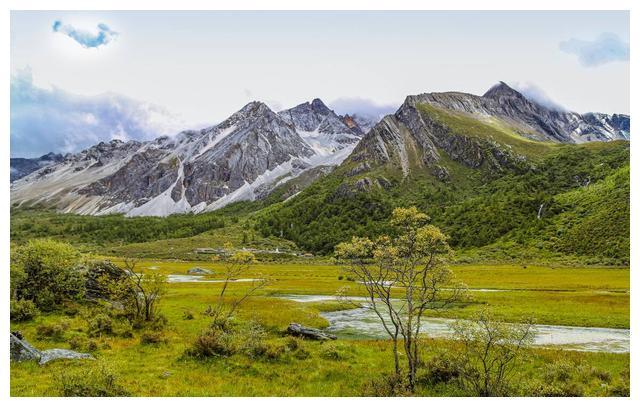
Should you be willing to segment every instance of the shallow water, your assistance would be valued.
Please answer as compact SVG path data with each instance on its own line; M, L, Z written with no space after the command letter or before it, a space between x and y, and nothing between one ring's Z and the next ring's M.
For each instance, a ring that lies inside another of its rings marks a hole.
M170 283L190 283L194 282L203 283L224 283L225 280L216 279L218 280L209 279L205 279L203 275L168 275L166 280ZM230 283L259 281L261 279L254 279L247 278L243 279L229 280Z
M625 353L630 351L629 329L596 328L592 327L577 327L553 325L535 325L534 345L546 347L559 347L566 350L572 350L596 352ZM387 338L386 333L382 324L375 313L369 308L364 307L355 309L320 313L323 317L329 321L330 325L327 330L345 338ZM442 318L424 318L421 331L432 337L450 337L452 333L451 324L455 320Z
M624 329L560 326L556 325L535 325L535 332L534 345L546 347L558 347L568 350L599 352L622 353L630 352L630 330ZM329 321L330 326L326 329L343 338L387 338L384 328L377 316L372 310L366 307L354 309L320 313L323 317ZM453 334L450 325L454 320L443 318L425 318L421 331L433 337L449 337ZM285 294L277 297L298 302L338 301L339 297L328 295L307 295ZM366 297L346 297L347 300L365 302Z

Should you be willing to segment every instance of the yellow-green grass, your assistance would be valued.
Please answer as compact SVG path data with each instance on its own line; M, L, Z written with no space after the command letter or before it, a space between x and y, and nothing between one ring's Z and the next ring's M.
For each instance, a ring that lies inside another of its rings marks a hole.
M303 346L310 355L307 359L299 359L292 353L286 353L278 360L251 359L244 355L237 355L227 358L215 358L203 361L185 357L184 352L211 320L201 313L207 306L215 301L219 288L218 284L182 283L170 285L161 305L161 312L169 319L165 334L169 340L166 344L150 345L140 344L140 332L136 331L133 338L105 336L96 339L99 345L94 354L98 361L56 361L42 368L31 362L11 365L11 396L28 396L59 395L60 374L76 372L97 363L106 363L117 373L120 383L135 396L347 396L360 395L365 384L383 373L392 372L390 344L386 341L344 340L328 343L304 341ZM254 297L241 307L239 317L244 320L253 319L264 325L269 333L269 343L283 345L286 341L283 332L291 321L324 328L328 323L320 316L320 311L335 309L340 304L297 303L270 297ZM548 364L559 359L575 360L608 372L615 382L622 380L629 366L629 355L565 352L558 350L533 349L528 351L529 357L518 371L519 380L540 380ZM23 323L12 323L12 330L20 330L37 348L70 347L66 341L72 331L87 331L87 322L79 315L71 317L58 313L40 316L34 321ZM58 323L64 319L68 326L65 340L37 339L36 327L44 323ZM458 390L451 386L437 387L420 387L420 395L456 395ZM445 341L430 341L425 348L426 357L443 348L455 348L455 344ZM606 386L594 381L587 386L587 395L605 395ZM342 357L338 360L329 360L323 357L323 348L334 346ZM237 296L247 283L233 283L230 288L229 296ZM321 280L329 275L328 269L315 270L313 279ZM195 316L192 320L182 319L186 310ZM182 267L172 263L172 272ZM294 281L301 285L302 278L298 279Z
M59 396L60 375L81 371L88 366L104 361L115 371L119 378L118 382L135 396L359 396L368 382L392 371L392 361L389 341L340 341L336 343L322 343L305 341L303 347L311 354L307 359L301 360L288 355L277 361L252 360L242 355L201 361L182 357L182 350L188 345L187 338L175 338L166 345L152 346L138 344L136 339L112 344L110 350L101 350L98 355L99 361L57 361L46 367L40 367L32 362L11 365L11 396ZM582 364L609 373L612 385L628 378L629 354L607 354L568 352L538 349L529 351L526 360L519 365L515 382L520 384L530 381L540 383L550 364L563 358L577 364ZM461 395L454 386L420 387L417 395ZM604 395L610 385L590 378L584 395ZM431 341L430 346L425 347L425 358L429 358L437 350L454 348L453 344L443 341ZM321 356L323 349L330 346L336 347L342 356L342 360L328 360Z
M629 270L613 268L558 268L535 266L524 268L519 265L478 266L460 265L452 267L457 277L469 287L470 301L464 305L447 311L445 315L449 317L468 317L484 305L490 305L498 315L510 321L517 321L527 317L532 317L542 324L628 328L630 319L629 304ZM256 264L242 277L271 279L269 286L260 294L267 297L282 294L304 294L333 295L339 290L345 290L348 295L358 296L366 294L363 285L345 279L348 275L342 266L315 264ZM155 271L167 274L186 274L191 267L200 267L212 270L214 274L205 278L220 279L225 265L219 263L148 260L138 262L138 270L143 271L154 267ZM170 283L170 295L183 295L188 298L213 296L219 289L219 283ZM297 307L296 303L287 301L275 305L274 313L280 308ZM230 289L232 293L243 289L250 283L232 283ZM478 292L477 289L497 289L510 291ZM263 301L257 297L251 301Z
M509 265L465 265L451 265L456 277L470 288L487 288L525 290L587 290L628 291L630 286L629 268L597 267L564 267ZM325 282L333 288L338 288L346 284L355 286L356 284L348 281L338 280L339 276L347 277L348 273L343 265L335 264L310 264L288 263L281 264L263 263L255 263L244 277L264 276L281 280L301 280L317 282ZM196 267L206 268L214 272L212 278L220 278L224 269L224 263L212 262L198 262L157 259L142 259L137 262L137 266L142 271L155 267L155 271L165 274L186 274L189 269ZM121 265L121 259L106 257ZM324 287L320 287L315 293L322 294ZM298 289L297 285L291 288Z

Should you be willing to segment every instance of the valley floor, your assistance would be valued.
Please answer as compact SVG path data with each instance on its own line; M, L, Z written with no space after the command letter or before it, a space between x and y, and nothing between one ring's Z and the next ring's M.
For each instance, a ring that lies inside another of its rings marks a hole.
M213 303L219 291L219 283L187 283L169 283L169 290L161 305L161 311L168 319L165 343L142 344L139 331L131 335L108 335L95 338L97 361L57 361L43 367L31 362L11 364L11 396L50 396L59 394L59 374L82 371L93 365L106 364L118 375L120 383L134 396L346 396L361 395L368 382L393 369L389 341L338 338L334 343L302 342L303 351L289 352L275 360L253 359L240 355L203 361L184 356L184 352L211 320L201 312ZM471 297L467 304L437 316L465 318L485 304L490 304L497 315L513 322L532 315L537 324L629 328L629 270L613 268L560 268L513 265L489 266L465 265L454 267L457 277L469 286ZM282 334L291 321L324 329L329 325L320 312L342 309L349 306L336 302L295 302L277 297L284 294L313 294L332 295L339 289L347 288L348 295L362 295L362 286L347 279L343 270L338 265L272 264L257 264L242 278L269 278L273 282L262 293L243 304L239 317L257 321L268 329L269 341L276 346L284 346L287 338ZM580 375L575 384L584 395L612 395L628 381L629 354L564 351L560 349L532 348L518 374L520 381L531 387L528 394L535 394L547 372L549 363L564 363L575 367L588 366L592 373ZM12 330L20 330L28 340L38 348L69 348L70 337L87 330L82 310L75 315L59 313L38 316L34 321L11 324ZM172 275L183 275L194 266L203 267L215 272L221 268L220 264L157 260L143 260L137 266ZM65 324L67 333L57 337L38 337L37 327L44 324ZM459 395L459 390L446 384L421 387L421 395ZM455 349L456 344L445 340L428 340L425 349L427 359L443 349ZM237 295L248 282L230 284L230 295ZM186 314L192 314L194 319L185 319Z

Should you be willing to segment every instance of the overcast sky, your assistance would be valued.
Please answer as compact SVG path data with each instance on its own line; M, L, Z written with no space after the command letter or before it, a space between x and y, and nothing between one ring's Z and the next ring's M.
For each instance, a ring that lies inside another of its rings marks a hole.
M74 152L105 139L144 139L219 122L252 100L263 100L276 111L319 97L341 114L350 111L379 114L393 111L408 94L454 90L480 94L501 80L555 106L579 112L629 113L629 17L627 12L432 12L13 12L11 16L11 156L37 156L49 151Z

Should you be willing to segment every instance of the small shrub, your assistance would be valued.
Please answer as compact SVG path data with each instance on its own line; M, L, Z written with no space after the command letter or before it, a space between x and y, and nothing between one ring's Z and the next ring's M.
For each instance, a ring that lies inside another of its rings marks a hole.
M164 329L168 323L168 319L164 315L160 314L157 314L151 322L152 323L148 324L149 328L153 330L159 331Z
M125 319L122 319L113 321L113 328L112 330L114 334L124 338L129 338L133 337L133 327L129 320Z
M395 397L410 396L411 392L408 384L404 376L393 374L381 376L379 379L374 379L364 385L363 396L386 397Z
M87 351L92 352L98 350L98 343L94 340L89 340L87 343Z
M630 373L628 369L626 369L621 373L619 381L614 382L614 384L610 387L609 394L613 396L624 397L630 397Z
M165 337L163 333L156 331L147 331L143 332L140 338L140 343L143 344L156 344L165 343L167 342L167 338Z
M21 300L12 300L10 303L10 318L12 321L19 322L28 321L33 319L40 314L39 313L38 309L33 301L20 299Z
M94 337L101 336L104 334L108 335L113 333L113 322L110 316L106 314L101 313L96 315L92 318L88 320L88 329L89 335Z
M236 339L232 333L218 328L209 328L200 335L197 338L193 345L187 352L188 355L195 357L202 358L226 356L230 356L237 352L238 348Z
M544 380L546 383L555 382L565 382L569 381L576 372L576 366L572 363L562 359L555 361L552 363L545 366Z
M80 306L76 303L72 302L68 302L67 304L66 302L63 311L65 315L72 317L78 315L80 312Z
M459 362L452 356L445 353L441 353L434 356L425 362L424 373L420 379L428 384L447 383L454 379L458 379L460 375Z
M334 344L329 343L324 346L323 347L320 352L321 359L322 358L326 360L339 360L344 359L344 355L340 352Z
M129 392L118 383L118 376L109 368L103 365L98 366L92 366L79 372L75 373L62 374L59 381L59 387L60 395L66 397L113 397L128 396Z
M183 320L193 320L194 318L194 314L190 311L187 310L183 312Z
M64 340L64 335L68 327L67 323L61 323L57 324L45 324L39 325L36 329L36 337L39 339L48 339L58 341Z
M302 342L299 338L293 337L288 337L285 345L287 350L292 351L292 352L297 350L301 348L302 346Z
M284 345L269 343L261 342L245 349L246 354L250 357L254 359L262 358L269 360L277 360L285 353L286 349Z
M72 350L81 351L82 351L88 348L88 343L86 335L79 333L74 333L67 341L69 345L69 346Z
M584 395L584 388L581 384L573 382L566 383L539 383L526 390L526 396L543 397L580 397Z

